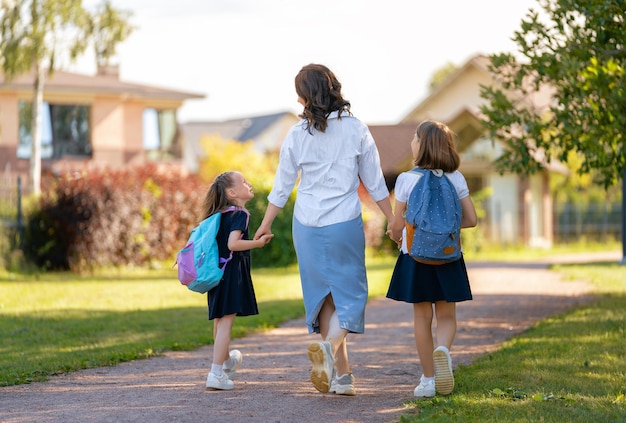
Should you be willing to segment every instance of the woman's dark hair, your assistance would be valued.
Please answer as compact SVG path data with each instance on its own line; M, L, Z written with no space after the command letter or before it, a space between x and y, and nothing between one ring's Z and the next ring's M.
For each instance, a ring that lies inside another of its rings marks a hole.
M202 212L203 216L202 220L203 220L216 213L232 205L226 193L227 189L233 186L232 176L235 172L231 171L227 171L217 176L209 188L205 198Z
M460 158L456 150L453 133L444 123L428 120L420 123L416 130L416 136L419 141L418 151L414 161L414 164L425 169L441 169L445 172L450 173L456 171L460 165Z
M295 87L297 95L304 100L304 111L299 116L307 121L306 129L311 133L311 127L324 133L327 127L327 119L330 113L334 111L339 111L339 119L343 111L350 115L350 102L342 98L341 91L341 84L331 70L325 66L320 64L310 64L303 67L295 77Z

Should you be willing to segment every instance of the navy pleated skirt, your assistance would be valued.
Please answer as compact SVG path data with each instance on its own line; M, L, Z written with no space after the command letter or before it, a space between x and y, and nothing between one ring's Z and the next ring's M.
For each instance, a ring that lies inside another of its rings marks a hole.
M457 261L440 265L430 265L417 262L407 254L400 252L391 279L387 295L388 298L409 303L432 302L440 301L457 302L471 300L472 296L467 272L463 257Z

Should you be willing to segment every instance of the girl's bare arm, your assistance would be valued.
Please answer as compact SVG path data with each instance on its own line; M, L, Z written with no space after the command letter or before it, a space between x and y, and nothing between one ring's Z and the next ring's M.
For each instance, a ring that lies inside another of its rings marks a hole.
M242 251L249 250L255 248L259 248L263 247L270 242L274 235L275 234L266 234L262 235L259 239L251 240L247 240L241 239L241 231L235 230L230 233L228 240L228 246L229 250L234 251Z

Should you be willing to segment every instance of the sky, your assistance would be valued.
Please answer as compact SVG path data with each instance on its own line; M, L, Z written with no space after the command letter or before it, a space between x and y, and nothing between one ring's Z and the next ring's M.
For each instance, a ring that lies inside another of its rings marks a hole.
M118 48L117 62L120 67L120 78L126 82L145 84L204 95L203 100L187 100L178 112L179 122L220 121L283 112L301 113L294 87L294 79L301 67L309 63L323 63L331 69L342 84L343 97L350 101L354 115L368 124L395 124L428 95L428 82L437 70L449 63L459 66L474 55L517 50L512 38L529 9L540 9L536 0L442 0L434 1L412 0L133 0L111 0L114 7L132 12L131 23L137 28ZM74 71L95 74L95 60L87 55L68 69ZM84 0L87 8L100 4L100 0Z

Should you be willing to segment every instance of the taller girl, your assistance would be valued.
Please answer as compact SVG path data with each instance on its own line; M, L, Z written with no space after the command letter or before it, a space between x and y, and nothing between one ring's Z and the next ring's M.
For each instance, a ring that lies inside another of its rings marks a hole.
M419 384L414 391L415 397L432 397L437 393L450 395L454 386L454 381L450 351L456 332L456 302L472 299L468 277L463 257L456 261L440 265L426 264L415 261L408 253L404 216L408 199L413 188L422 175L414 172L403 172L397 179L395 187L396 205L391 237L399 243L401 250L394 269L387 297L395 300L413 303L415 341L423 372ZM474 227L477 223L477 215L469 194L469 190L465 179L458 169L461 159L456 151L452 131L442 123L431 121L425 121L418 125L411 147L415 165L439 174L443 171L455 187L462 207L461 228ZM432 334L433 304L436 316L436 333L437 347L435 348Z
M294 79L298 102L305 108L300 116L302 120L291 128L282 144L279 163L265 216L254 238L270 233L272 222L287 201L298 178L299 182L293 218L293 240L298 260L308 329L310 333L320 333L323 341L311 343L308 347L308 356L312 363L310 378L317 391L349 395L355 395L354 379L350 370L346 342L347 333L364 333L364 314L368 293L368 288L365 265L365 241L358 189L361 181L390 223L393 218L389 195L382 172L378 152L369 128L351 114L349 102L342 97L340 82L327 67L319 64L310 64L303 67Z

